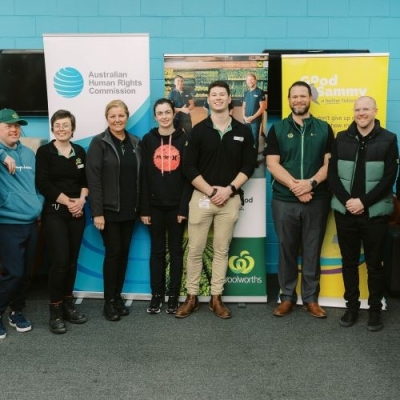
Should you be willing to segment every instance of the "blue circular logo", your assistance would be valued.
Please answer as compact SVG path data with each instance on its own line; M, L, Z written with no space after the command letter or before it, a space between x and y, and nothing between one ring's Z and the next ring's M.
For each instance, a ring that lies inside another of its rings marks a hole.
M53 82L56 92L60 95L66 98L71 98L75 97L80 94L84 86L84 81L82 76L80 72L74 68L70 67L66 67L61 69L55 74Z

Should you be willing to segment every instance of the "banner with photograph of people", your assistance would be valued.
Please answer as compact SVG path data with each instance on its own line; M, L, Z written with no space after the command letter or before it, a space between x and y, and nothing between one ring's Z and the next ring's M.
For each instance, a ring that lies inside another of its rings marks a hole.
M252 177L244 186L244 205L241 209L239 220L236 225L230 249L227 279L224 290L224 301L267 302L266 287L265 248L266 226L266 184L264 159L261 155L264 145L261 133L265 132L267 117L268 71L268 54L216 54L214 55L164 55L165 97L170 98L179 109L177 122L188 134L194 125L209 115L207 93L209 84L217 80L226 81L229 85L232 97L231 114L233 118L250 125L260 154L257 167ZM200 289L200 300L205 301L204 297L210 295L211 266L213 254L212 241L213 233L211 228L203 258L203 271ZM264 96L263 109L259 116L249 119L260 105L254 101L256 92ZM185 260L187 253L187 233L184 240ZM182 294L184 294L184 286L186 271L184 267Z
M282 101L282 108L284 117L291 112L286 97L286 93L293 82L300 80L307 82L311 86L313 98L310 110L312 115L328 122L332 127L335 134L347 128L353 120L353 103L360 96L371 96L376 99L379 111L377 117L380 121L382 126L386 126L386 113L389 54L356 53L350 54L282 55L282 91L285 95ZM330 213L321 255L321 279L320 304L328 306L346 307L343 299L344 289L342 277L341 256L336 233L336 228L333 213ZM368 307L367 302L368 294L366 266L362 255L360 262L360 293L361 307ZM300 286L296 289L300 293ZM298 266L301 268L301 259Z

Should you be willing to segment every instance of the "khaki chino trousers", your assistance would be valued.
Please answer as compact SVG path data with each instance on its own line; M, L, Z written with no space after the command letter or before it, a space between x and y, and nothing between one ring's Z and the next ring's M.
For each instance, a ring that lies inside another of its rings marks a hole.
M203 253L208 239L211 226L213 224L212 242L213 244L213 253L211 287L211 295L222 295L227 272L229 248L233 234L234 227L239 217L239 211L241 206L240 199L238 195L231 197L224 206L216 206L201 192L194 190L189 206L188 230L189 246L187 261L187 279L186 286L188 294L197 295L199 291L200 280L203 267Z

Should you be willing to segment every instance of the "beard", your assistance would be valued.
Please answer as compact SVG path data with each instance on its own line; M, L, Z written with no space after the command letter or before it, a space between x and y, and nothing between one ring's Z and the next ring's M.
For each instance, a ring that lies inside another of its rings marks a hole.
M307 114L308 114L310 107L310 103L306 104L308 105L301 106L297 106L296 108L293 106L290 107L292 111L293 114L299 116L303 116Z

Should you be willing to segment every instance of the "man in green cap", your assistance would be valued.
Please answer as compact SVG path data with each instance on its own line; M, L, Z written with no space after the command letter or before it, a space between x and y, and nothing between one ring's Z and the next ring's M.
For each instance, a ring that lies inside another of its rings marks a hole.
M33 151L20 143L21 125L27 125L26 121L20 118L14 110L4 108L0 113L0 160L4 163L0 167L0 256L1 263L0 271L0 339L5 339L6 331L2 317L9 306L8 323L19 332L26 332L32 330L32 323L21 313L24 307L29 280L29 268L27 260L27 251L36 231L36 221L42 210L42 197L37 193L35 185L35 155Z

